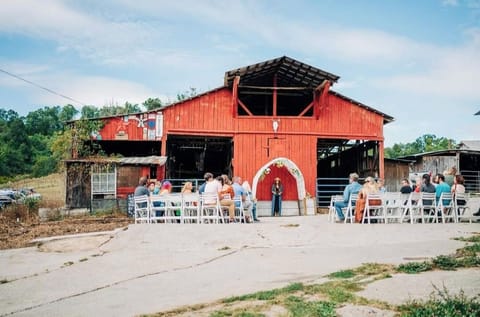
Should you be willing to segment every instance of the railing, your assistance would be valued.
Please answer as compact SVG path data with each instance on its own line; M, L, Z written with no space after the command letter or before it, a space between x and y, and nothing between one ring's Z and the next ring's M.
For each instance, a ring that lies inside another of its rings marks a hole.
M473 193L480 193L480 171L479 171L460 170L460 174L464 177L465 181L464 185L466 189L466 192Z
M325 208L329 206L331 195L342 195L345 188L349 183L349 178L316 178L316 206L318 207Z
M185 182L192 182L193 186L193 190L194 192L198 192L198 187L205 181L202 179L165 179L166 182L168 180L172 185L172 192L181 192L181 190Z

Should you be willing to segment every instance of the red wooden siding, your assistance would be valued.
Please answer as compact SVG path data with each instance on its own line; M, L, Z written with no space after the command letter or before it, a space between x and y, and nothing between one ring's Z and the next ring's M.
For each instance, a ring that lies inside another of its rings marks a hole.
M317 162L316 145L319 138L372 140L383 141L383 116L358 105L333 93L326 95L326 102L319 107L319 120L312 117L278 117L279 129L275 136L272 126L274 118L265 116L244 116L232 117L232 92L227 88L222 88L165 108L161 111L163 115L164 137L172 134L185 135L226 136L233 138L234 144L233 164L234 174L242 177L251 183L254 176L263 165L278 157L288 158L298 166L305 179L306 191L313 195L315 191L315 180L317 173ZM258 185L257 196L261 201L270 199L270 187L275 176L281 177L286 188L284 200L297 200L295 181L285 168L269 175ZM103 140L114 140L124 117L110 118L101 132ZM130 119L126 128L129 140L144 140L144 129L138 126L138 120ZM162 144L162 155L166 155L165 144Z

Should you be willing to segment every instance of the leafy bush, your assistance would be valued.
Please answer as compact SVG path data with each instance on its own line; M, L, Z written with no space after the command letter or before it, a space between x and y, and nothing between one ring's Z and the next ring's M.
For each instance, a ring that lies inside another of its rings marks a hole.
M419 301L413 301L399 307L402 317L429 317L433 316L452 317L456 317L460 316L465 317L476 317L480 315L480 302L478 297L468 298L462 290L458 295L450 295L444 287L443 291L437 290L437 295L433 294L429 300L425 302Z
M403 264L401 264L397 267L397 271L409 274L416 274L422 272L428 271L433 269L433 267L432 263L425 261L423 262L411 262Z
M457 267L459 267L459 263L455 257L451 255L440 255L433 259L433 264L440 269L445 270L456 270Z

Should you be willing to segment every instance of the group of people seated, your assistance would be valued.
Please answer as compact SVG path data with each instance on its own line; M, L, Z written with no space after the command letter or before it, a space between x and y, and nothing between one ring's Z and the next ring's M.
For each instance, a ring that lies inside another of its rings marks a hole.
M256 214L256 203L253 198L250 186L247 180L243 182L241 176L234 176L232 181L226 174L215 177L212 173L208 172L204 174L205 182L198 187L198 194L207 193L211 193L215 195L219 202L220 206L228 210L229 223L235 223L235 208L242 205L245 213L246 222L258 222ZM172 193L172 185L170 181L166 180L162 182L158 181L148 183L147 177L140 177L139 184L135 189L134 196L150 195L163 195ZM183 185L180 193L185 194L194 193L194 187L192 182L187 181ZM204 201L208 204L210 202Z
M456 168L453 167L443 173L439 173L432 177L432 174L425 174L415 180L415 184L412 186L408 178L402 178L400 192L404 194L409 194L412 192L420 192L435 193L436 201L439 202L442 193L465 194L464 177L458 174ZM363 186L359 182L359 176L356 172L349 175L349 185L346 186L343 193L343 200L334 202L334 206L337 217L337 222L344 222L345 216L342 209L347 207L352 194L359 194L355 206L355 221L359 223L362 222L366 201L367 195L386 192L382 179L376 180L372 177L366 177ZM371 205L382 205L382 200L373 200L368 202ZM460 200L458 203L459 205L466 204L466 201ZM472 215L475 216L480 216L480 210Z

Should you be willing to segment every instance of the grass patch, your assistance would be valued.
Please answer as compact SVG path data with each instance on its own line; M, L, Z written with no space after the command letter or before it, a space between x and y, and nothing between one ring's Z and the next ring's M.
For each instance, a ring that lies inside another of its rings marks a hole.
M228 246L224 246L224 247L218 249L218 251L224 251L232 249Z
M334 280L321 284L313 285L308 288L308 293L313 294L317 294L319 293L325 296L331 301L335 303L342 303L353 300L355 296L354 293L363 289L363 287L357 282L346 280Z
M466 317L475 317L480 315L480 302L477 297L469 298L462 291L457 295L450 295L445 287L442 291L436 288L437 294L432 294L428 301L412 301L400 306L399 309L402 317L412 316L419 317L441 316L444 317L455 317L459 316Z
M310 316L319 316L332 317L336 316L335 308L336 308L335 303L324 301L306 301L302 298L294 296L288 296L285 301L285 305L289 312L289 316L297 317Z
M469 242L480 243L480 234L476 234L468 237L461 237L454 238L452 239L460 241Z
M400 316L413 316L417 317L438 316L446 317L461 316L480 316L480 302L479 297L467 298L462 291L459 295L450 295L445 289L426 301L411 301L401 306L396 306L377 300L372 300L356 295L367 285L377 280L389 278L394 274L399 272L414 274L436 269L445 270L454 270L461 267L473 267L480 266L480 242L480 235L457 240L472 243L460 249L453 255L443 255L421 262L410 262L396 266L387 264L365 263L356 268L338 271L327 275L330 280L321 284L313 284L293 283L283 288L261 291L255 293L231 297L201 306L192 306L168 312L156 314L155 316L164 316L208 314L215 317L231 316L238 317L255 317L279 314L283 316L336 316L336 308L347 303L374 307L392 311ZM211 307L207 312L202 310Z
M343 270L329 274L328 276L329 278L344 279L348 279L353 277L356 275L354 271L350 269L346 270Z
M395 271L395 267L392 265L385 264L371 263L364 263L359 267L355 269L354 270L355 273L367 276L389 274Z
M401 264L397 267L397 271L400 272L410 274L417 274L421 272L429 271L433 269L433 264L430 262L425 261L421 262L411 262L403 264Z
M457 267L459 267L459 262L455 256L451 255L442 255L435 257L432 261L434 265L438 268L442 270L456 270Z
M0 282L0 284L5 284L9 282L7 279L1 279Z
M257 300L265 301L268 300L272 300L281 295L299 291L304 289L304 285L301 283L293 283L283 288L275 289L266 291L262 291L250 294L243 295L230 297L223 300L224 303L231 303L236 301Z
M79 262L83 262L88 261L88 258L83 258L79 260Z

